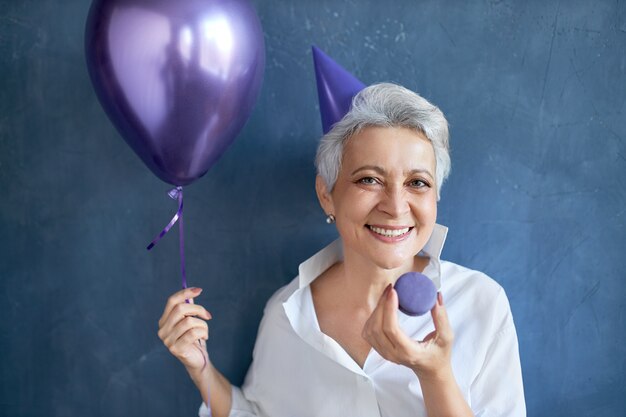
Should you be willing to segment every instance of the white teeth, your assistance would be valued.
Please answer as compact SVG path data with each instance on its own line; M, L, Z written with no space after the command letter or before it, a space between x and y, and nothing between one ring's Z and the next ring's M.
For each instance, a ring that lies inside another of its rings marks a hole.
M386 237L396 237L407 233L410 229L411 228L395 229L391 230L387 229L384 229L372 226L369 226L370 230L371 230L376 233Z

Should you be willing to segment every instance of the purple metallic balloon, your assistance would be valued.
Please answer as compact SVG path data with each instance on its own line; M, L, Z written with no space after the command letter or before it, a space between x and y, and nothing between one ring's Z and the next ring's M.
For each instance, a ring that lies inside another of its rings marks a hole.
M177 186L187 185L206 173L233 141L249 117L261 86L265 60L263 34L259 19L248 0L95 0L91 7L85 30L85 50L88 69L97 95L105 111L124 139L154 174L164 181Z
M394 286L395 290L397 291L399 303L399 309L404 313L411 316L418 316L424 314L432 309L436 303L437 291L432 281L426 275L416 272L408 272L399 277Z

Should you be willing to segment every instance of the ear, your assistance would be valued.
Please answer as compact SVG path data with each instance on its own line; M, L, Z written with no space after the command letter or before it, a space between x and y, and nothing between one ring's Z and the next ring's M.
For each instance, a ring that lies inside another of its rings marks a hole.
M326 214L335 214L334 205L332 200L332 196L328 190L324 179L318 174L316 177L315 187L318 199L322 208Z

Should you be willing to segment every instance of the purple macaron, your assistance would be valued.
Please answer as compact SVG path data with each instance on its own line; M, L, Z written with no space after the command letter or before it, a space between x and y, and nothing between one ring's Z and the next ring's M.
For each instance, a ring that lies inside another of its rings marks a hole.
M394 287L398 295L399 303L399 309L404 313L411 316L417 316L425 314L433 308L436 302L437 295L437 291L433 283L428 277L423 274L415 272L409 272L400 276L396 282Z

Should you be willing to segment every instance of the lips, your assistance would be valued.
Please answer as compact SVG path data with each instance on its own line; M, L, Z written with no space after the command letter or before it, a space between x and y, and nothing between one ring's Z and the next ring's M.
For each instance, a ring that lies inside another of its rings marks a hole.
M384 227L382 226L366 225L367 228L374 233L383 237L390 238L397 238L407 234L414 228L412 227L401 227L403 226L397 227L398 226L390 227L388 226Z

